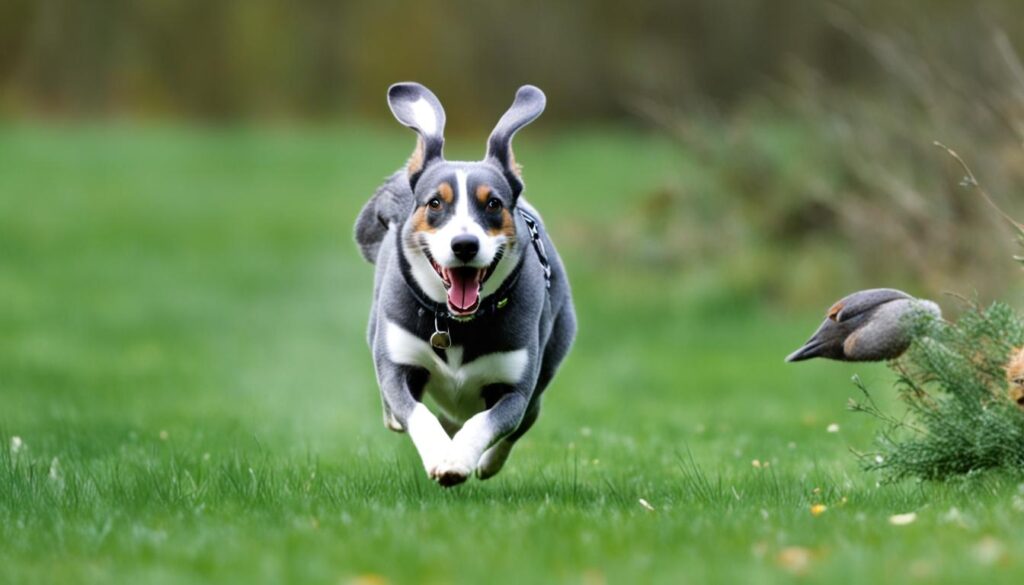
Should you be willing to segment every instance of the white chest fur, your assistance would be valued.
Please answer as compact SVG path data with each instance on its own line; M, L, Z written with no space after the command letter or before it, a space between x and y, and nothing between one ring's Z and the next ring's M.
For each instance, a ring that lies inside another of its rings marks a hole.
M497 352L481 356L467 363L463 363L463 347L454 346L445 351L446 359L442 360L433 350L428 342L419 338L392 322L388 322L386 329L386 345L389 357L395 364L424 367L430 374L425 390L448 415L461 423L486 408L480 392L484 386L497 383L516 384L522 377L527 365L528 355L525 349L503 352Z

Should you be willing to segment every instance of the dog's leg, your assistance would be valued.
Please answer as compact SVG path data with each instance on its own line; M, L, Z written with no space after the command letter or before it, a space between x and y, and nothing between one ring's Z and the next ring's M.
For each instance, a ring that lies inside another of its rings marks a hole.
M397 325L382 319L378 332L385 331L385 336L375 335L372 340L378 381L386 408L402 427L406 429L422 460L425 469L430 477L443 483L437 476L437 468L450 450L452 440L436 416L420 401L431 369L444 367L428 343L419 339Z
M406 427L413 442L419 453L425 469L429 476L443 485L448 485L440 478L443 474L441 468L445 457L451 448L451 439L438 420L422 402L416 402L406 421Z
M514 443L506 438L499 441L491 447L483 454L477 466L476 472L478 479L485 480L495 475L502 469L512 449Z
M420 391L409 386L414 381L413 368L394 364L385 359L378 359L377 365L378 379L383 397L385 416L389 414L394 421L407 431L422 460L425 470L431 477L435 477L436 469L451 448L451 439L438 420L423 403L416 398Z
M399 433L405 433L405 428L398 420L392 412L382 394L383 417L384 425L389 430Z
M465 481L473 472L484 453L504 437L515 431L523 419L529 402L520 392L512 392L501 397L494 406L471 417L453 437L451 447L447 455L436 468L435 474L443 485L453 485Z
M528 408L521 422L513 433L500 440L484 452L477 466L476 472L479 479L485 480L497 474L503 467L515 443L534 423L539 415L540 407L539 397L535 396L531 404Z

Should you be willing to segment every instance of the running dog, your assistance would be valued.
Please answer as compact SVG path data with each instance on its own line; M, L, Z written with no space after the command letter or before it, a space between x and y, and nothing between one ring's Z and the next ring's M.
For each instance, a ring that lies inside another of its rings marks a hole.
M364 257L377 268L367 336L382 397L385 427L410 435L429 477L444 487L460 484L475 472L481 480L499 473L516 441L534 424L540 411L541 396L569 351L576 333L576 320L566 272L537 212L523 197L524 183L510 147L514 134L542 114L547 99L537 87L523 86L490 135L482 162L448 162L443 155L445 113L434 93L418 83L397 83L388 89L388 105L399 122L418 133L416 147L405 168L390 176L358 214L354 235ZM436 407L436 414L423 404L428 395Z

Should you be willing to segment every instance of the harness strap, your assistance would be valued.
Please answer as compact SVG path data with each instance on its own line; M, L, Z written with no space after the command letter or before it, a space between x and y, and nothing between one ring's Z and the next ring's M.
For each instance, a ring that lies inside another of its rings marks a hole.
M531 214L520 207L518 211L523 218L530 232L532 242L540 263L544 271L546 283L546 288L550 289L551 283L552 270L548 260L544 244L541 237L539 229L539 222Z

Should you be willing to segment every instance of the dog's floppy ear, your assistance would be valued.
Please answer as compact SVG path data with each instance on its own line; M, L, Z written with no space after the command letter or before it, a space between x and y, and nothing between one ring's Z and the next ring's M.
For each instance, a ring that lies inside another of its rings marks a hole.
M525 85L518 89L514 102L501 118L489 137L488 141L486 158L495 163L500 167L512 187L514 196L518 196L523 187L519 168L515 161L511 147L512 138L517 131L534 120L544 111L546 100L544 93L537 87L530 85Z
M433 162L442 159L444 138L445 112L436 96L428 89L422 85L414 82L405 82L392 85L388 91L388 101L391 111L399 122L418 132L417 146L407 165L410 184L414 189L417 180L427 166Z

